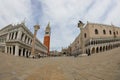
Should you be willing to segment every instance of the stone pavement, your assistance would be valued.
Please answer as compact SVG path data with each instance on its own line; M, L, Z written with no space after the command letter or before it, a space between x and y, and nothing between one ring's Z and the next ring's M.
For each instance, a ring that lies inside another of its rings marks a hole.
M78 57L77 58L71 57L53 57L49 58L33 59L29 59L21 57L17 57L7 54L0 53L0 80L120 80L120 48L116 48L118 49L113 49L113 50L102 53L94 54L92 56Z

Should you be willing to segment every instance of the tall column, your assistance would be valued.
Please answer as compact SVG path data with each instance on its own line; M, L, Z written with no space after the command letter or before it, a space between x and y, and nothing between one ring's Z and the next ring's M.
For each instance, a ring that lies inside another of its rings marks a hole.
M80 47L81 45L81 51L83 55L84 53L84 47L85 49L84 44L84 40L83 33L83 29L84 23L80 21L79 21L78 25L78 29L79 27L81 32L80 35L80 45L81 43Z
M17 44L15 47L15 56L18 56L19 52L19 46Z
M13 39L15 39L16 33L17 32L13 32L14 34Z
M39 25L35 25L34 28L34 34L32 42L32 48L31 53L31 57L34 57L35 53L35 42L38 29L40 29L40 26Z

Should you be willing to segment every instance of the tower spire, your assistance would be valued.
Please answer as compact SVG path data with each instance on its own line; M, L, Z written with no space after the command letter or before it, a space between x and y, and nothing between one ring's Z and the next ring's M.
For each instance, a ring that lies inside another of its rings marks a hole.
M50 28L50 23L49 21L46 28Z
M50 46L50 36L51 32L50 23L49 21L46 27L44 39L44 44L48 49L48 54L49 56Z

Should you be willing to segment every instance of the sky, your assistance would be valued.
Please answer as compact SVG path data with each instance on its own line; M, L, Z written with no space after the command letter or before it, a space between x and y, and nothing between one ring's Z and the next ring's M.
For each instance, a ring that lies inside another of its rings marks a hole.
M50 46L51 50L56 50L60 51L63 48L65 48L70 45L80 32L81 31L77 28L77 24L79 20L83 21L85 24L88 20L88 22L96 23L107 24L111 25L111 22L113 25L120 26L120 0L0 0L0 29L10 24L16 24L20 23L25 20L25 23L29 30L33 32L34 28L32 27L36 24L38 24L40 25L40 29L37 34L37 38L43 43L44 36L44 32L48 22L50 22L51 30L51 37Z

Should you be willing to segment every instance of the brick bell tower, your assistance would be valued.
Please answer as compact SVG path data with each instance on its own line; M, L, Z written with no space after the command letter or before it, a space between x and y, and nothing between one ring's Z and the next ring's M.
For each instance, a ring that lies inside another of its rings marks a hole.
M50 35L51 33L50 22L49 22L46 28L45 33L44 40L44 44L48 49L47 55L48 54L49 56L50 46Z

